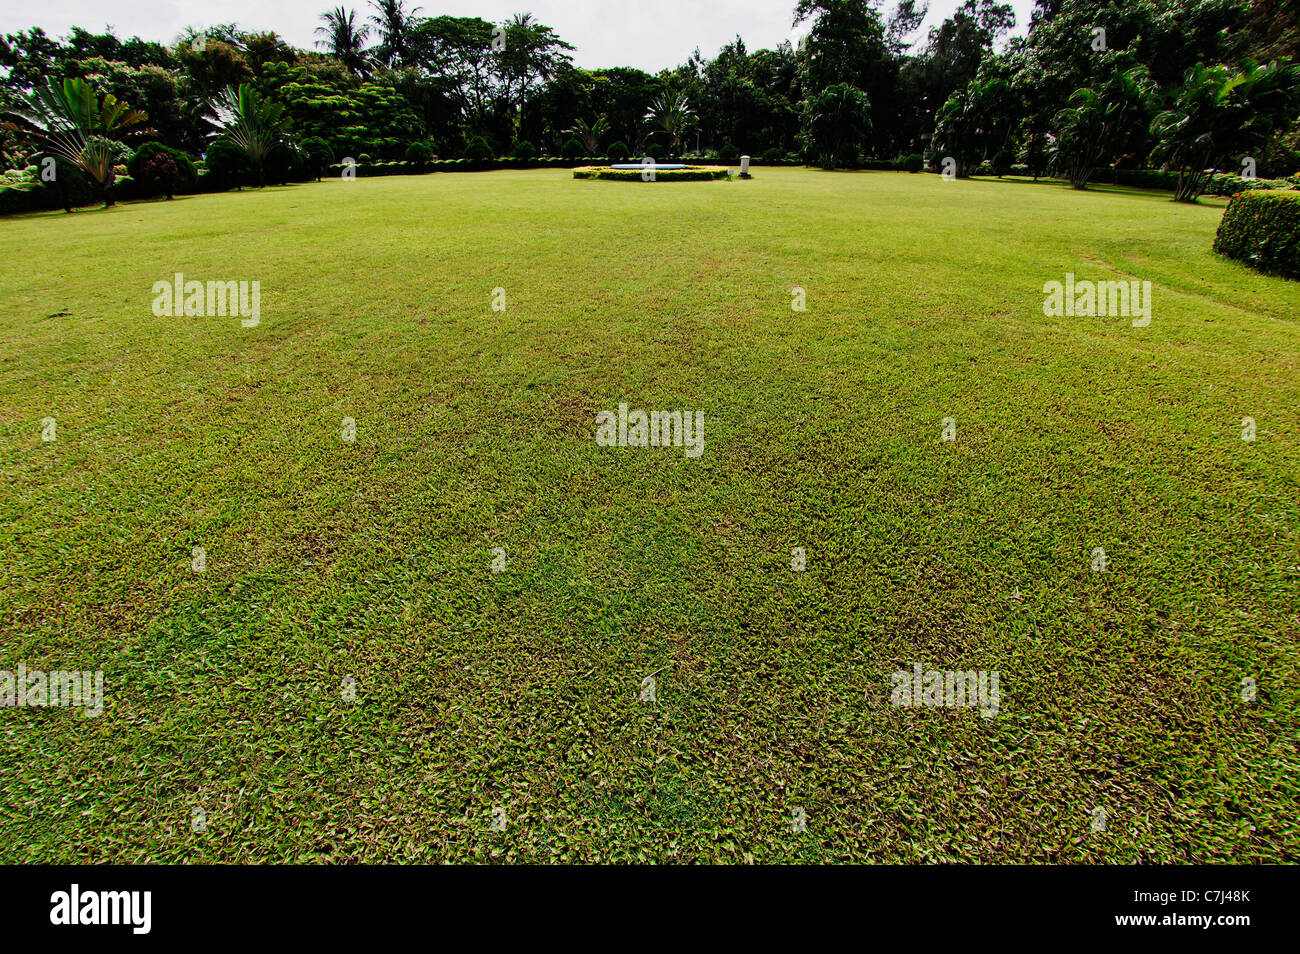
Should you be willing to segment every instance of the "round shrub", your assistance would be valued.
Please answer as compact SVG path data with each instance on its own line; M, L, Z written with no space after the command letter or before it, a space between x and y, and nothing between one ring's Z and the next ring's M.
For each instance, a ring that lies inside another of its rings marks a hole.
M625 161L630 157L631 153L630 149L627 143L621 140L618 140L610 144L606 151L609 158L614 161L619 162Z
M561 154L568 159L575 159L583 157L586 151L583 143L576 138L571 138L562 145Z
M404 155L406 161L420 167L426 166L432 161L434 153L432 148L427 142L417 141L411 143L406 147Z
M1213 248L1216 253L1239 260L1258 271L1300 280L1300 192L1257 190L1233 195L1217 230Z
M75 207L93 204L96 200L96 192L94 187L79 168L62 158L56 157L54 165L52 178L48 178L43 174L46 167L43 155L37 157L38 180L46 193L44 200L49 208L63 207L70 212Z
M718 152L719 159L724 162L734 162L738 160L740 155L739 149L733 143L725 143Z
M921 154L911 153L903 159L902 166L903 170L909 173L920 173L924 166L924 160Z
M761 156L762 160L768 162L780 161L783 157L783 151L778 147L773 147L764 151Z
M657 143L650 143L645 150L645 155L652 157L658 162L667 159L668 155L668 150L663 146Z
M252 172L252 167L244 150L228 140L217 139L209 146L205 159L208 175L206 185L210 188L223 191L230 188L241 186L247 182Z
M515 144L513 151L513 157L519 160L528 161L535 159L537 155L537 150L533 143L527 140L521 140Z
M127 168L127 173L133 181L138 195L142 196L163 194L169 199L175 194L192 192L197 188L198 173L193 161L185 153L152 140L140 146L131 158Z
M469 139L466 146L464 158L476 162L484 162L494 158L494 151L483 136L474 136Z
M307 137L301 144L300 148L307 167L318 182L335 160L335 155L329 143L321 137Z

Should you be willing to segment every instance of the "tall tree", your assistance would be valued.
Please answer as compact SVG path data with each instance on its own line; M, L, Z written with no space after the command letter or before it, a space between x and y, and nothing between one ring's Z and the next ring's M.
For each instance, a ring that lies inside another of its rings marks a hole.
M317 41L317 46L328 51L359 76L368 73L368 56L365 45L369 35L369 27L357 24L357 13L340 6L321 15L324 25L316 28L316 33L324 39Z

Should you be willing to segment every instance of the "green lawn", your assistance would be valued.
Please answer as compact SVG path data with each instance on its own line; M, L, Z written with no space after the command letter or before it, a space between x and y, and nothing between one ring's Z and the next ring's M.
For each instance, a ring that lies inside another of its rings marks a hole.
M752 181L655 184L575 181L565 169L338 181L0 220L0 668L104 670L106 713L96 720L70 709L0 708L0 861L648 860L667 861L1296 861L1299 855L1297 720L1300 613L1300 287L1211 255L1222 202L1177 206L1166 195L1011 181L944 182L938 176L758 168ZM887 705L890 672L924 667L1000 672L1000 714ZM1154 320L1043 316L1043 284L1066 276L1151 280ZM705 412L705 452L596 446L595 414L618 407ZM261 281L261 324L226 317L154 318L152 285L181 271L190 279ZM1092 548L1105 547L1108 573L1090 571ZM657 680L657 703L639 699L646 675ZM792 287L806 288L807 311L791 311ZM939 441L944 417L956 420L956 442ZM506 549L507 571L492 573L493 547ZM191 570L192 547L206 550L206 572Z

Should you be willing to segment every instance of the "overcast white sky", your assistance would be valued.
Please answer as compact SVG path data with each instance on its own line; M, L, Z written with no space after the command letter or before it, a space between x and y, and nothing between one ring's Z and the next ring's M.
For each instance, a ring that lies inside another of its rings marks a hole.
M575 47L574 60L581 67L634 66L652 72L684 62L697 45L707 58L739 34L750 49L771 47L804 31L790 27L796 0L423 0L424 15L478 16L496 22L518 12L531 12ZM120 37L136 36L170 44L185 26L234 22L244 29L272 29L297 47L311 47L321 12L340 4L338 0L111 0L46 0L31 4L6 3L0 14L0 34L40 25L49 34L63 37L74 24L98 33L109 24ZM930 15L920 34L952 13L961 0L930 0ZM1010 0L1017 13L1017 33L1025 30L1033 0ZM369 14L367 0L342 0L344 6ZM886 13L893 8L895 0L882 0Z

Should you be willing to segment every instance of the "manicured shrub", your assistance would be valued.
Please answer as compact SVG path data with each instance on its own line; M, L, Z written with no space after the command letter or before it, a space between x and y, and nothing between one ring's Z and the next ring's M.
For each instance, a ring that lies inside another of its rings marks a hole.
M654 158L657 162L666 160L668 156L668 151L665 147L658 143L650 143L645 150L645 155Z
M718 152L719 159L724 162L734 162L738 160L740 155L739 149L733 143L725 143Z
M63 208L69 212L76 207L94 204L96 200L96 190L81 170L63 158L55 157L54 174L52 180L47 180L38 170L45 170L44 156L37 156L37 166L31 168L36 180L44 189L45 195L43 208Z
M761 156L762 160L766 162L780 161L783 157L783 151L778 147L773 147L764 151Z
M133 181L137 194L141 196L165 195L169 199L175 194L191 193L197 188L198 172L191 158L182 152L152 140L140 146L133 155L128 165L127 173Z
M1300 192L1257 190L1240 193L1232 197L1219 225L1213 247L1215 252L1239 260L1261 272L1300 280Z
M924 160L921 154L913 153L903 158L901 166L902 170L911 173L920 173L924 166Z
M207 169L207 180L205 184L214 191L222 191L235 187L240 187L247 183L252 172L252 167L244 150L228 140L218 138L209 147L205 157L205 162Z
M611 160L617 162L623 162L627 161L631 154L630 148L625 141L618 140L610 144L607 150L608 155Z
M32 182L24 182L0 187L0 215L10 215L44 210L50 208L49 201L51 197L39 184Z
M724 168L697 167L680 170L656 170L653 182L665 181L707 181L727 178L728 170ZM615 170L603 167L577 167L573 174L575 179L586 179L620 181L644 181L642 170Z
M427 142L416 141L409 144L406 148L404 154L406 161L418 167L425 167L432 161L434 153L432 148Z
M577 159L585 156L585 147L577 138L571 138L564 143L561 149L561 153L565 158L572 159Z
M474 136L467 141L464 158L472 162L484 162L494 158L494 151L483 136Z
M319 181L330 165L334 163L335 157L333 150L328 142L320 137L307 137L301 144L300 148L307 167L317 181Z
M512 155L516 159L526 161L530 161L536 158L537 154L537 150L533 143L527 140L521 140L515 144Z
M280 184L309 181L313 176L312 170L297 144L288 143L271 150L264 159L264 174L267 182Z

